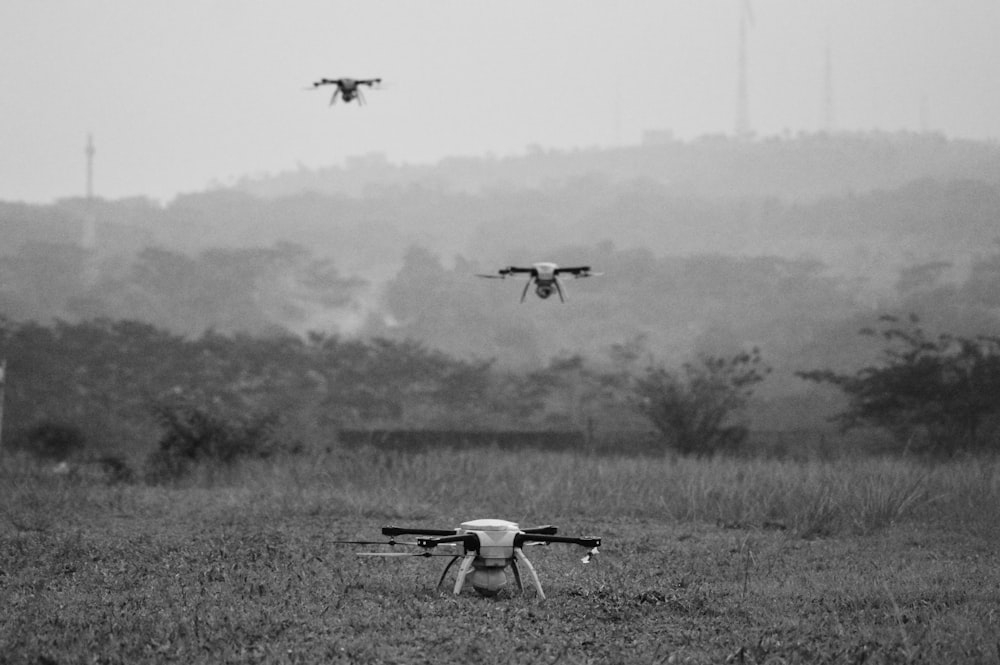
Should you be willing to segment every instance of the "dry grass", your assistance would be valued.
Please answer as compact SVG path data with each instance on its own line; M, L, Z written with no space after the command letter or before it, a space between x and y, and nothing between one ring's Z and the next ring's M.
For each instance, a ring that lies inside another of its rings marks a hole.
M990 662L1000 659L999 467L994 460L964 460L933 466L906 460L803 462L716 460L650 460L494 451L398 456L363 450L206 472L181 487L109 486L57 476L8 461L0 471L0 661L7 662L518 662ZM531 593L488 600L467 592L458 598L433 590L442 560L362 560L329 539L376 535L384 522L452 526L463 520L485 516L559 525L565 533L603 535L606 547L592 565L582 566L577 551L556 546L530 552L550 599L539 603Z

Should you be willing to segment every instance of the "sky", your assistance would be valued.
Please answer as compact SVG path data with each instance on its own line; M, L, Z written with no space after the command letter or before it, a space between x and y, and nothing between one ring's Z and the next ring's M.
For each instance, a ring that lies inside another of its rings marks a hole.
M241 177L342 165L350 156L381 153L392 163L432 163L449 156L511 156L535 149L565 150L637 144L645 131L671 131L680 141L736 131L739 25L746 2L753 17L746 30L749 127L760 137L821 130L829 107L834 130L939 131L950 137L995 140L1000 133L1000 0L335 0L3 0L0 9L0 200L43 203L86 194L86 142L94 136L94 194L109 199L142 196L166 203L179 195L234 183ZM367 106L329 105L330 89L309 89L322 77L383 78L384 87L366 92ZM830 53L832 104L825 104L825 54Z

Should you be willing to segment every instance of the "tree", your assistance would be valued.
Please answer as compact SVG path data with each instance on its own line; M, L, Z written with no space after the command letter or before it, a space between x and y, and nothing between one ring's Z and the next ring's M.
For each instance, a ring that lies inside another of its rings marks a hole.
M705 355L700 355L697 363L684 363L681 372L671 372L661 365L649 365L642 376L636 379L634 386L638 410L650 419L670 446L683 455L708 455L736 447L746 439L748 428L732 420L746 405L755 387L771 370L762 365L759 351L756 347L750 352L743 352L729 358Z
M820 383L828 383L838 388L848 399L847 408L835 417L845 429L861 426L872 426L889 431L900 441L924 443L933 451L951 453L982 448L992 441L989 426L1000 414L1000 337L981 337L969 338L942 334L931 340L920 326L917 315L911 315L907 324L901 325L895 316L882 316L882 330L867 328L860 331L862 335L881 338L888 344L878 364L865 367L853 374L840 374L828 369L797 372L797 376Z

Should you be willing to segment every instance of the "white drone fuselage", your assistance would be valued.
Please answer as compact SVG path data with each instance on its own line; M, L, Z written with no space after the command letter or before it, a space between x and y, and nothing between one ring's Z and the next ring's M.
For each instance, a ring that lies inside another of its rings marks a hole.
M557 264L549 262L541 262L533 264L535 272L534 279L536 287L535 292L542 299L546 299L559 290L558 280L556 274Z
M461 523L458 534L474 533L479 539L479 552L467 552L456 582L456 594L460 591L467 576L476 590L483 595L493 595L500 591L506 583L505 569L514 561L516 556L514 544L516 534L520 532L518 524L509 521L497 519L479 519Z

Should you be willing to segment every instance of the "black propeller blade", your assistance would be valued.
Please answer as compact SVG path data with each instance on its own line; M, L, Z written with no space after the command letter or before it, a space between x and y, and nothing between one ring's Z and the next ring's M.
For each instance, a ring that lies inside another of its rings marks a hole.
M340 540L328 541L334 544L370 545L387 545L391 546L400 545L405 545L416 546L417 542L408 542L398 541L391 539L388 541L379 541L357 540Z
M557 533L558 529L555 525L545 525L543 526L533 527L522 529L525 534L541 534L554 535Z
M392 537L402 535L446 536L455 535L456 529L438 529L416 528L408 528L393 526L385 526L380 530L383 535Z

